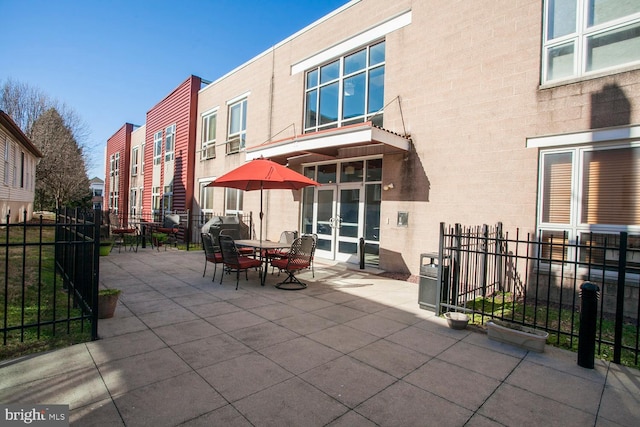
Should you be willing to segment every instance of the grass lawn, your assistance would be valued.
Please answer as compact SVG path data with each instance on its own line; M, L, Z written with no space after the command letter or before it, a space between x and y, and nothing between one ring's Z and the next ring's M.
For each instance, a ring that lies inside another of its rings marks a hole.
M7 228L2 229L2 250L6 256L6 262L0 263L0 276L3 280L0 295L0 360L13 358L31 353L44 351L91 340L91 325L87 320L81 318L81 310L75 307L70 294L63 289L63 282L60 276L54 278L54 227L49 225L41 227L31 226L10 226L8 233L8 243L18 245L6 247L7 237Z

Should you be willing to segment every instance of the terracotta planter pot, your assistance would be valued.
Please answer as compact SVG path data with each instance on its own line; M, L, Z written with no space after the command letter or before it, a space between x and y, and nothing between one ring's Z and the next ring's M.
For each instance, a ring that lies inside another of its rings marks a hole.
M108 295L98 295L98 318L102 319L109 318L113 317L117 305L119 294L112 294Z

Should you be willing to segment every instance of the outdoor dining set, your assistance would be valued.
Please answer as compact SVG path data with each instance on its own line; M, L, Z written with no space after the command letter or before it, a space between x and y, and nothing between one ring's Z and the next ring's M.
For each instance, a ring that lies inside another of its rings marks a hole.
M225 273L236 272L236 289L238 289L240 272L244 270L246 278L248 269L256 269L260 271L260 283L264 287L269 267L287 275L283 281L277 284L278 288L288 290L304 289L307 285L295 275L302 271L310 268L313 273L313 259L317 242L317 235L313 234L298 235L298 231L283 231L278 242L263 239L262 223L264 216L262 205L262 190L299 190L306 187L319 185L317 182L287 167L263 158L249 161L212 181L207 186L233 188L245 191L260 190L260 229L258 240L246 230L239 218L233 215L213 218L202 227L201 236L206 259L204 277L208 263L214 263L214 281L218 263L223 265L223 272L220 278L221 284ZM110 220L110 234L115 237L114 247L123 248L137 252L139 243L143 246L150 241L152 248L166 243L157 240L159 235L167 238L167 244L176 244L181 227L180 216L176 214L164 215L163 223L143 221L121 224L116 214Z
M313 268L313 257L318 237L309 234L297 238L297 232L283 232L278 242L263 240L262 225L263 218L262 197L263 190L281 189L286 190L299 190L308 186L318 186L317 182L287 167L264 158L259 158L247 162L214 180L207 186L233 188L245 191L260 190L260 226L259 239L244 239L239 236L235 239L221 231L218 236L208 237L203 232L203 241L208 240L210 246L206 254L207 262L222 263L226 272L236 272L236 289L238 288L239 274L252 268L261 268L261 286L265 284L268 265L287 273L287 278L276 286L281 289L292 290L305 289L306 285L297 278L296 274L304 269ZM216 246L220 250L216 253Z
M146 247L147 242L153 248L159 249L160 246L173 244L176 247L178 240L178 235L182 227L180 220L180 216L176 214L170 214L165 216L163 222L145 221L141 220L135 221L128 221L125 225L116 213L109 214L109 234L113 239L112 251L117 246L119 253L123 248L127 250L137 252L139 246Z
M245 279L248 279L247 270L254 269L259 270L261 286L265 285L268 269L272 266L272 273L277 269L279 275L282 271L288 276L276 285L277 288L285 290L297 290L304 289L308 286L295 275L310 268L313 274L313 261L317 240L315 235L308 234L298 237L298 233L294 231L284 231L278 242L266 240L234 238L233 233L223 229L216 237L209 233L202 233L202 241L205 253L205 265L202 277L206 276L207 263L214 263L214 273L211 281L215 280L218 264L222 264L222 272L220 276L221 285L225 274L236 273L236 289L238 289L240 272L245 271Z

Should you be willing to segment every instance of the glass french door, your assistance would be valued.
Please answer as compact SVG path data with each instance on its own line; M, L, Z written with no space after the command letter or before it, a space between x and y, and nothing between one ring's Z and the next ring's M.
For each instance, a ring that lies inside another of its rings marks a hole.
M363 235L364 201L362 195L362 184L347 185L343 184L338 186L323 186L317 189L314 207L314 219L315 231L318 236L318 245L315 253L322 258L348 262L358 262L358 249L359 237Z

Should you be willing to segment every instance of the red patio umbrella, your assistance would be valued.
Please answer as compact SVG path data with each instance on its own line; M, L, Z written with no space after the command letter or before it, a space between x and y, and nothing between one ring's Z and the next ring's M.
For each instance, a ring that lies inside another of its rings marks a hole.
M280 164L264 158L258 158L248 162L219 177L206 186L234 188L246 191L260 190L260 241L262 241L263 198L261 193L265 189L285 189L298 190L308 186L319 185L317 182Z

